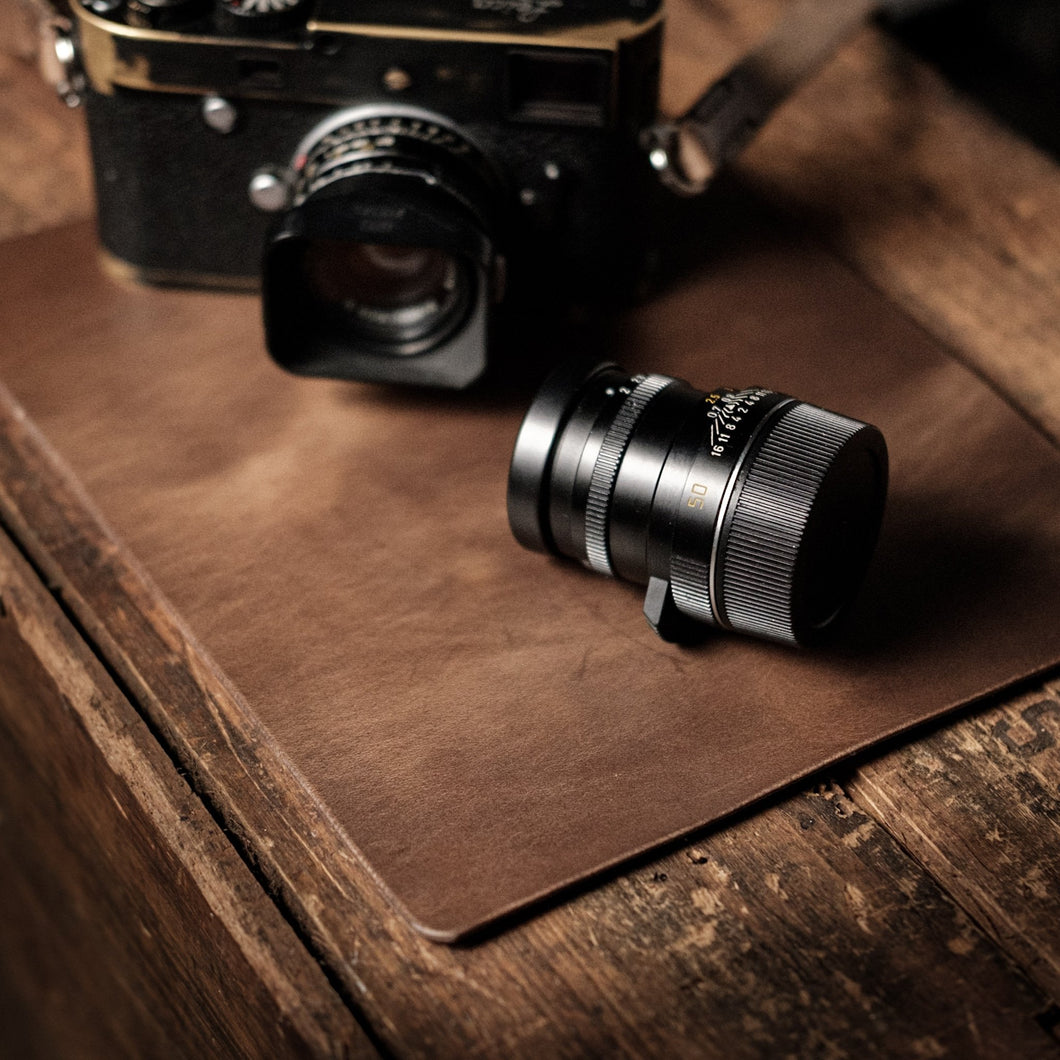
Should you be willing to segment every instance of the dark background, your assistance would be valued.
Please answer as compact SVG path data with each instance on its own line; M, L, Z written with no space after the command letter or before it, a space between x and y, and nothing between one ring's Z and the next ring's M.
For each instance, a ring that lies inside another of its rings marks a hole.
M1043 149L1060 159L1060 0L950 0L928 4L921 14L891 21L891 29L920 55L938 67L956 87L975 97L1013 128L1038 144Z

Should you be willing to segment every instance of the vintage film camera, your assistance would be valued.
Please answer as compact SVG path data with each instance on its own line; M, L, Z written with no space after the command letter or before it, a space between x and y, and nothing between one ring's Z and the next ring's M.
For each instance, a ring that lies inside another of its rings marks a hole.
M74 0L72 43L81 64L97 192L100 234L107 256L138 278L161 283L262 287L268 349L280 364L303 374L463 388L485 371L496 310L517 307L533 316L547 306L629 292L644 270L648 199L657 181L639 141L656 118L662 0L466 0L417 4L368 0Z
M540 321L568 304L626 300L648 272L656 192L663 185L684 194L700 192L802 78L818 66L844 36L889 0L801 0L762 44L717 81L685 115L667 122L657 115L663 0L441 0L419 4L389 0L70 0L74 17L57 22L58 87L68 102L86 103L103 246L113 265L149 282L262 288L267 347L280 365L303 374L457 388L479 379L490 364L496 318Z

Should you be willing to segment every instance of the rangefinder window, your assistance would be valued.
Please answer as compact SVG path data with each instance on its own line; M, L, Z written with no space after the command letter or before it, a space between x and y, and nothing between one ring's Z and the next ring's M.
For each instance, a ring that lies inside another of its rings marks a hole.
M248 88L278 88L282 86L283 78L279 62L272 59L248 58L240 58L236 60L239 83Z
M587 55L583 53L513 51L508 58L508 111L510 120L532 123L555 124L585 127L603 127L607 122L610 83L608 58L601 55Z

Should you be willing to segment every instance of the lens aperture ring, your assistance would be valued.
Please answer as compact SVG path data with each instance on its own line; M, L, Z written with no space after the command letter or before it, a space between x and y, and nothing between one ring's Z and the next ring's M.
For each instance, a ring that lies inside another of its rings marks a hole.
M311 133L296 152L294 167L298 177L295 193L295 205L328 184L356 172L358 165L373 170L396 164L399 168L412 162L411 170L419 175L431 175L435 164L443 159L448 163L457 160L477 163L478 153L457 131L426 114L406 113L402 110L375 113L371 109L355 108L338 124L328 123L326 132Z
M591 569L603 574L614 576L608 541L609 515L615 483L622 460L638 421L645 409L654 397L673 382L672 378L661 375L633 376L630 382L633 386L609 426L595 461L589 485L585 516L586 559Z
M725 617L730 628L790 644L800 643L794 611L794 586L799 552L818 492L837 454L866 425L805 403L795 403L774 424L751 461L733 508L725 544L725 556L720 582Z
M295 175L292 204L298 208L330 185L346 180L356 180L365 176L416 178L443 191L460 202L482 224L490 227L494 222L495 205L503 194L499 177L481 149L458 128L443 117L415 107L389 104L354 107L334 114L314 128L299 144L290 165Z

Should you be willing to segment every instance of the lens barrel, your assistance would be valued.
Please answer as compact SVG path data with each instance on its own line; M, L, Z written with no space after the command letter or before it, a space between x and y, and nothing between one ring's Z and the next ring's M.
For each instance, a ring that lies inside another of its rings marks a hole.
M508 518L516 539L529 548L577 559L594 571L648 586L644 614L664 640L697 640L707 626L743 632L794 646L812 643L849 609L875 546L885 503L888 463L885 441L877 428L763 388L701 390L665 375L632 375L613 364L562 366L543 385L520 428L512 459L508 490Z

